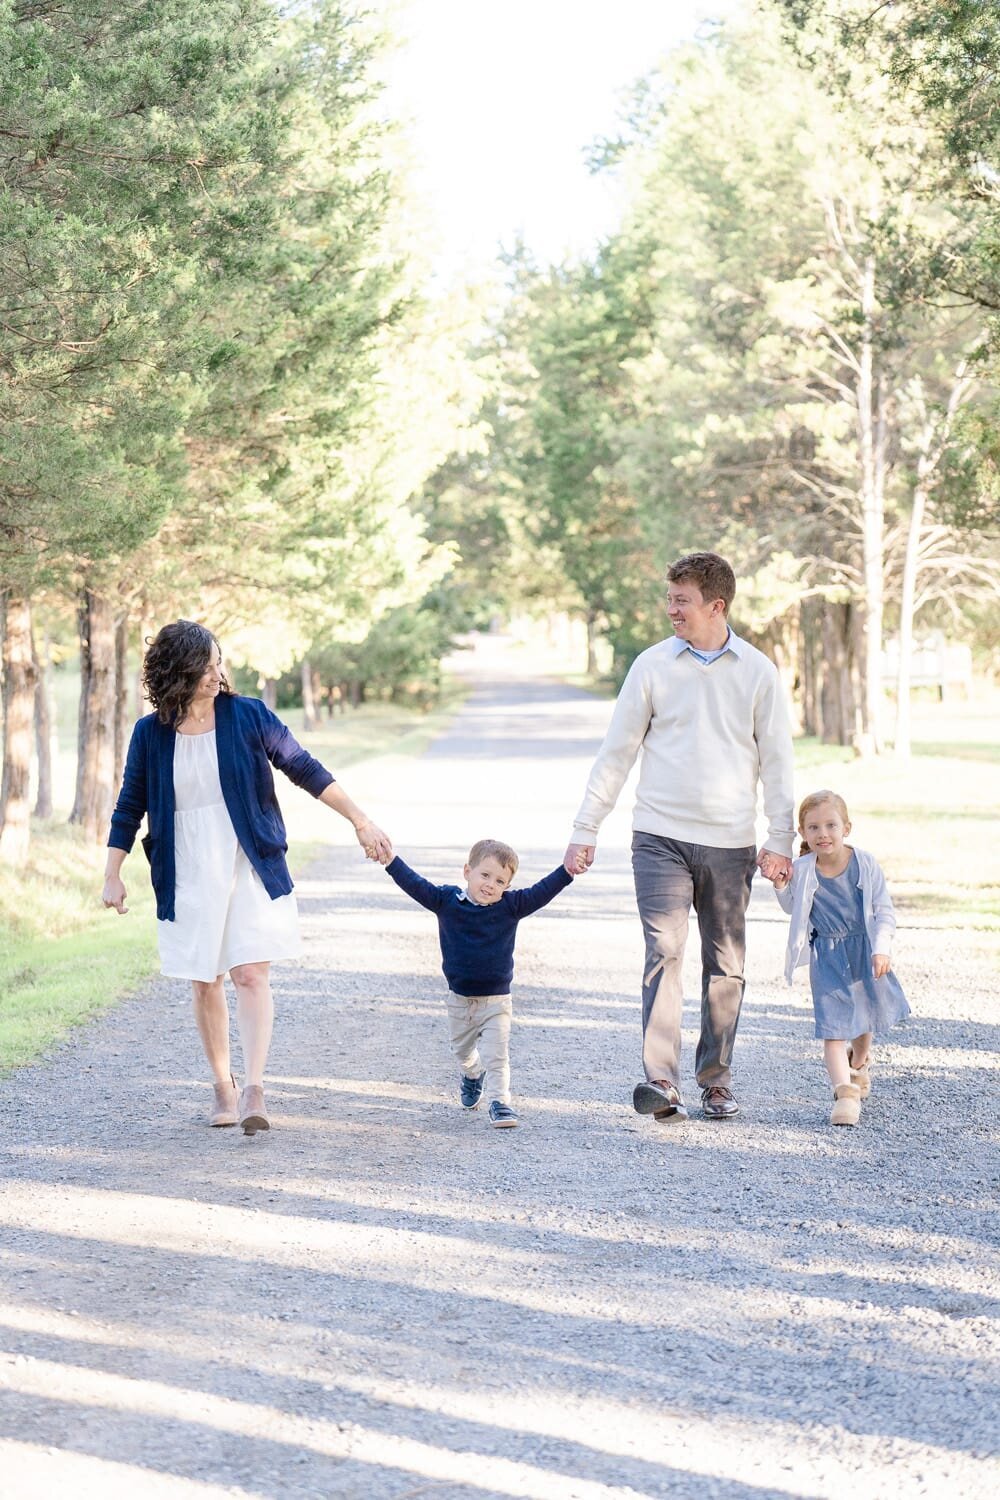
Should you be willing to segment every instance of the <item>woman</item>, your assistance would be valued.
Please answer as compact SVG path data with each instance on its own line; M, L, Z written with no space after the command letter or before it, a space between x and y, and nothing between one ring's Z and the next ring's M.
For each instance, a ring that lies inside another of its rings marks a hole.
M155 711L136 722L129 747L122 787L111 822L103 905L125 914L126 890L119 873L145 813L149 815L148 851L157 906L159 948L163 975L192 981L196 1024L216 1084L211 1126L241 1125L247 1135L269 1128L262 1083L274 1023L269 963L299 954L297 908L286 860L286 835L275 793L271 765L351 822L367 857L385 864L392 856L391 842L261 701L233 694L223 673L219 643L207 628L185 619L162 628L147 651L142 672L146 693ZM227 970L235 987L246 1080L241 1095L230 1070L229 1016L223 981Z

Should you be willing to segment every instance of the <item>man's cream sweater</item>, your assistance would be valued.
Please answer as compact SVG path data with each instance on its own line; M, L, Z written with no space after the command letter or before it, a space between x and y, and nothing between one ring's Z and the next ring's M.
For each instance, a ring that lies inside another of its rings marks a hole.
M621 689L606 737L591 771L584 800L574 823L573 842L592 845L603 820L611 810L641 748L642 758L632 828L692 843L728 849L755 844L758 780L763 787L763 803L768 829L765 846L776 853L790 856L794 837L792 742L785 700L775 665L762 653L730 632L729 650L706 666L676 637L656 644L637 657Z

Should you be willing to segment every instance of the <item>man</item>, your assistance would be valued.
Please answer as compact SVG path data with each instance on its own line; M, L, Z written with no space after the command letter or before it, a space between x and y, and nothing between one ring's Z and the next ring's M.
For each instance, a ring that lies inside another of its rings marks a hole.
M644 1081L634 1088L635 1111L665 1122L687 1118L679 1084L683 956L692 904L697 917L702 949L701 1033L695 1060L704 1117L724 1120L739 1112L731 1080L731 1059L744 990L745 920L755 862L768 880L790 873L794 832L792 743L783 691L773 662L732 632L727 621L736 586L732 567L716 553L682 556L668 571L668 614L675 635L644 651L635 661L621 689L608 731L593 767L564 862L571 873L593 863L598 828L614 805L641 747L643 753L633 823L633 865L637 902L647 945L642 992ZM754 847L758 780L769 830L759 861Z

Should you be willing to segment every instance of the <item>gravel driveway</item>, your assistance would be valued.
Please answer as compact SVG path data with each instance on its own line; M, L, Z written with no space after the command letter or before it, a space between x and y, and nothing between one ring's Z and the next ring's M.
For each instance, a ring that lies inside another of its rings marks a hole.
M997 1491L997 1329L995 976L968 937L904 925L895 954L915 1015L878 1053L875 1086L859 1129L834 1131L805 990L788 991L779 977L785 922L766 884L751 902L748 994L737 1050L738 1119L658 1128L629 1108L638 1067L640 935L630 889L627 797L606 828L594 870L520 928L512 1051L519 1130L498 1133L458 1108L444 1021L434 922L352 847L335 847L299 884L307 958L278 972L279 1011L268 1092L275 1128L254 1138L203 1127L208 1096L184 984L160 980L0 1087L0 1476L4 1497L165 1497L613 1500L780 1500L785 1497L980 1496ZM457 880L473 838L498 835L518 847L524 884L556 865L610 706L569 688L497 675L481 680L451 729L418 761L387 758L350 773L348 785L384 824L408 861L437 881ZM693 1100L694 1004L685 1036L686 1089Z

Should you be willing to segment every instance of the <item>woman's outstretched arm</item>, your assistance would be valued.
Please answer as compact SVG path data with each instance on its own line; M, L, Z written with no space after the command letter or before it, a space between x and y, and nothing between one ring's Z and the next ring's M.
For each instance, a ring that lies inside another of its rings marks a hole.
M341 783L334 781L319 796L319 800L350 822L354 828L359 843L363 848L367 857L385 865L393 858L393 852L390 839L348 796Z

